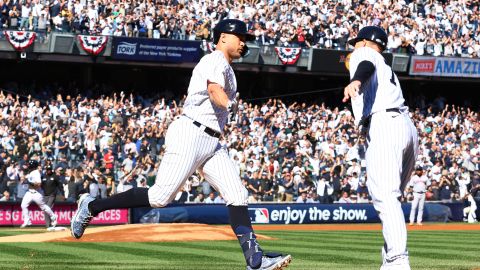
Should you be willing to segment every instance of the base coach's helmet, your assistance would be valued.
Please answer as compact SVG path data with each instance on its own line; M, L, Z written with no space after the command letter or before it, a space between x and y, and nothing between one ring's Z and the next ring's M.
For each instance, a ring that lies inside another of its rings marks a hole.
M364 27L358 32L357 37L348 41L348 44L355 46L355 42L356 43L362 40L368 40L373 42L380 46L383 51L386 47L388 42L388 37L384 30L382 28L375 26L367 26L365 27Z
M220 37L221 33L227 33L241 35L245 36L247 42L248 41L253 41L255 38L255 36L249 33L248 33L246 24L242 21L235 19L226 19L221 21L214 27L213 32L213 43L216 44L219 42ZM242 54L244 57L248 50L248 48L245 43L245 45L244 50Z

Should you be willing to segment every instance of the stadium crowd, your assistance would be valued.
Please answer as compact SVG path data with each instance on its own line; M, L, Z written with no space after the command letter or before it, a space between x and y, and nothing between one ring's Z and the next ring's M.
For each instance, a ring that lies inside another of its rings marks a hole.
M104 197L136 187L147 187L154 183L157 169L162 157L165 132L171 122L182 113L183 100L166 100L160 97L147 97L119 94L92 99L81 96L58 95L49 99L35 99L30 96L24 97L1 91L0 97L0 201L20 201L28 187L24 176L30 159L39 159L43 168L51 164L55 174L63 184L63 188L57 192L57 200L75 201L81 193L88 192L96 197ZM271 99L259 105L241 101L236 120L226 127L220 143L227 148L242 180L249 193L249 202L272 201L338 203L366 202L370 200L366 186L368 179L365 169L365 141L358 137L351 112L346 108L331 108L324 104L286 103L279 99ZM420 135L420 153L417 164L429 178L427 200L440 201L461 201L468 192L480 197L479 159L480 155L480 125L477 112L466 108L445 104L443 99L437 98L435 102L411 111ZM178 193L175 202L222 203L224 199L203 179L201 171L197 171ZM405 194L407 199L411 199L411 189L407 187Z
M245 21L256 38L257 45L295 46L345 49L348 38L356 35L359 29L367 25L379 25L389 32L388 50L392 52L407 53L422 55L477 57L480 51L479 2L471 0L309 0L288 1L284 0L244 0L240 1L212 0L193 1L171 0L144 1L138 0L101 1L97 0L0 0L0 28L27 30L34 30L42 35L52 31L81 33L85 34L193 40L210 39L212 35L212 29L219 20L226 18L237 18Z

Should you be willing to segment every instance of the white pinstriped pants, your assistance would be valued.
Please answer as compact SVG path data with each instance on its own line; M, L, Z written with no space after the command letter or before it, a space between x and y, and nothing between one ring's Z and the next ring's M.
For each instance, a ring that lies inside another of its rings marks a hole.
M414 199L413 200L411 204L411 208L409 220L412 224L415 220L415 214L418 207L417 223L421 223L422 221L424 209L426 194L424 193L413 192Z
M396 112L379 112L372 115L369 133L368 147L366 152L367 172L368 178L367 183L368 189L372 197L374 206L382 222L383 231L383 235L385 242L385 248L384 261L393 262L398 259L408 264L407 235L404 215L399 199L412 174L417 156L418 148L418 137L416 128L407 114L400 114Z
M48 216L52 217L54 214L50 207L46 205L43 199L43 195L37 191L35 190L30 190L25 193L25 194L21 202L22 214L24 224L26 224L30 221L29 212L28 208L32 201L36 203L42 211L44 211Z
M166 150L158 171L155 184L149 189L148 193L149 201L152 207L163 207L173 200L180 189L188 178L194 173L197 168L202 167L205 178L215 189L221 193L227 205L241 206L247 205L248 193L241 181L233 162L229 157L226 150L219 145L218 139L207 134L200 128L194 125L192 120L184 116L180 116L171 123L168 129L165 140Z

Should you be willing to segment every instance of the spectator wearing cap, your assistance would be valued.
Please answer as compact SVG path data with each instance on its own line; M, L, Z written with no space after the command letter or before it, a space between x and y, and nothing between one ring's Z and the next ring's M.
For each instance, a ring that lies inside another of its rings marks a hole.
M366 172L360 176L358 185L357 190L358 197L359 199L362 195L362 193L364 193L368 195L368 188L367 186L368 176Z

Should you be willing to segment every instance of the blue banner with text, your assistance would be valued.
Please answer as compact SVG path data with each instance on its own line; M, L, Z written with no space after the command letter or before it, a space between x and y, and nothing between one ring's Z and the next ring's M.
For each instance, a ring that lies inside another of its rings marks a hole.
M200 47L200 41L173 40L163 39L129 38L124 37L114 37L112 43L112 58L119 60L144 61L169 62L179 63L190 62L198 62L202 54L202 51Z
M310 224L333 223L375 223L380 222L377 213L372 204L252 204L247 207L253 224ZM170 205L164 208L153 209L149 208L136 209L132 216L132 223L169 223L173 222L184 223L228 224L228 213L227 209L224 205L208 204L187 204L183 205ZM423 220L428 221L445 222L452 219L452 214L451 207L445 205L432 203L425 205ZM402 204L402 208L407 222L411 204Z

